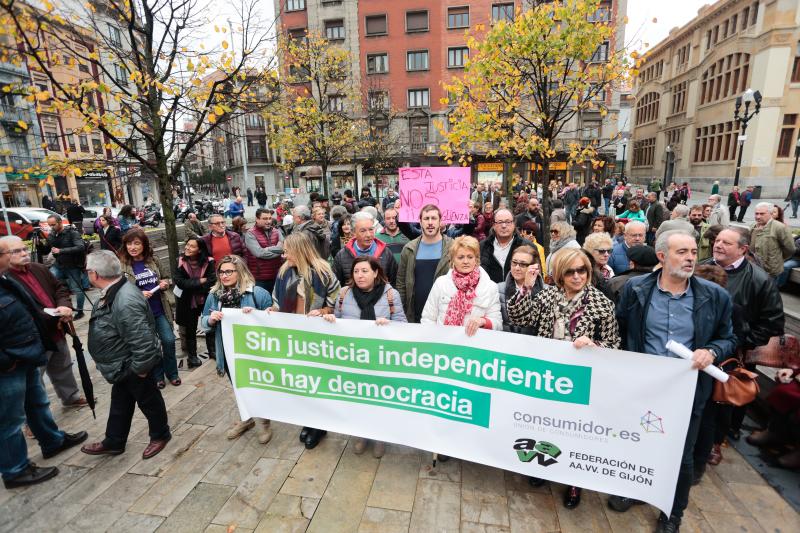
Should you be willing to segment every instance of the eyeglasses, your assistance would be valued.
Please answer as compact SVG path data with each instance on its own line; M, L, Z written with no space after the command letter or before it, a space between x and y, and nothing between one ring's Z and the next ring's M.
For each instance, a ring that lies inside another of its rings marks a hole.
M237 272L234 268L233 270L219 270L217 274L221 277L231 276Z
M16 248L18 249L13 249L2 252L0 252L0 255L4 254L15 255L21 255L29 252L29 248Z
M496 220L493 222L497 225L509 225L513 224L513 220L505 220L499 221L501 220Z
M600 254L609 254L613 251L610 249L595 249L595 253L596 252Z
M568 269L564 271L564 277L571 277L578 273L579 276L583 276L587 275L588 271L587 271L586 267L578 267L580 268L572 269Z
M513 260L512 259L511 265L514 267L525 268L529 267L532 263Z
M559 230L550 230L550 233L554 235L558 235L560 233Z

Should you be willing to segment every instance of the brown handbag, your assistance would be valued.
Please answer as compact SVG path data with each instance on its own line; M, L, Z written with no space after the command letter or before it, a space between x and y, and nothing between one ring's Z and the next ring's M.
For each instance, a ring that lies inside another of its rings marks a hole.
M731 358L720 364L721 368L730 363L737 363L737 367L727 373L729 377L728 381L724 383L715 380L713 389L712 400L716 402L738 406L743 406L748 404L755 400L759 392L760 388L757 379L759 375L746 369L742 365L740 360L736 358Z

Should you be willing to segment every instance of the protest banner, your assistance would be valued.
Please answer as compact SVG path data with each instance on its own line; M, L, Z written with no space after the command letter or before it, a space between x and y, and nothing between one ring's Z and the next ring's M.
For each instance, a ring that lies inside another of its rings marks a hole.
M470 176L470 169L466 167L406 167L398 169L399 177L398 193L401 206L399 216L399 222L418 222L420 209L427 204L433 204L438 206L442 214L442 222L447 224L454 223L464 224L469 222Z
M573 349L571 343L484 329L467 338L463 327L392 323L384 326L358 320L338 320L333 325L320 318L256 311L247 314L226 308L222 325L224 347L242 420L254 416L414 447L553 481L645 501L670 514L697 377L689 361L600 348Z

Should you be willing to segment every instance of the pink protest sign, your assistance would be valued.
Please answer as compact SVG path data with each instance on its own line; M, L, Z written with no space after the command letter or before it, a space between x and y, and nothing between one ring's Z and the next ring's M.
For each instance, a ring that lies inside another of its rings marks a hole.
M401 202L399 217L400 222L418 222L420 209L427 204L433 204L438 206L442 214L442 221L447 224L454 223L469 223L469 199L471 170L467 167L405 167L399 169L399 194Z

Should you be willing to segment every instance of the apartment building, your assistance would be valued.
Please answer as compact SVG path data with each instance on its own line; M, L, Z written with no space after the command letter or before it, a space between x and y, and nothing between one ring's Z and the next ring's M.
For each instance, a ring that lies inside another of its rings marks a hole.
M273 0L281 31L290 35L301 35L306 30L319 31L332 42L349 50L353 59L353 77L367 109L376 101L386 108L385 117L375 117L374 126L388 129L397 140L403 166L446 165L438 155L442 139L439 128L446 127L449 107L442 83L462 74L469 52L466 33L481 25L487 28L496 20L513 20L517 9L525 9L529 3L524 1L476 0L419 0L403 2L387 2L383 0ZM616 120L603 120L598 110L582 112L565 130L573 132L559 140L563 148L571 141L592 142L602 145L601 156L609 163L600 169L592 169L591 164L571 165L564 158L550 167L555 177L582 181L618 171L616 141L619 125ZM396 184L396 176L375 175L356 158L355 163L333 166L330 173L331 186L336 189L369 187L376 193ZM473 181L502 182L503 163L478 153L472 162ZM627 9L627 0L604 1L596 16L597 21L622 21ZM320 187L317 179L302 179L313 167L299 167L293 178L297 186L310 190ZM521 162L514 166L514 172L525 178L531 178L537 170L533 165ZM606 52L624 46L624 24L618 24L615 41L607 44ZM620 106L620 94L607 94L610 115L617 116ZM364 113L373 121L372 113Z
M740 186L760 185L764 197L780 197L786 194L793 164L800 123L800 6L796 0L720 0L714 4L703 6L693 20L674 30L648 53L635 84L634 122L628 174L640 182L657 176L668 181L689 182L694 189L709 190L716 179L720 181L722 191L729 191L734 179L738 154L742 151ZM744 137L734 115L736 100L748 89L759 91L762 98L759 113L749 122Z

